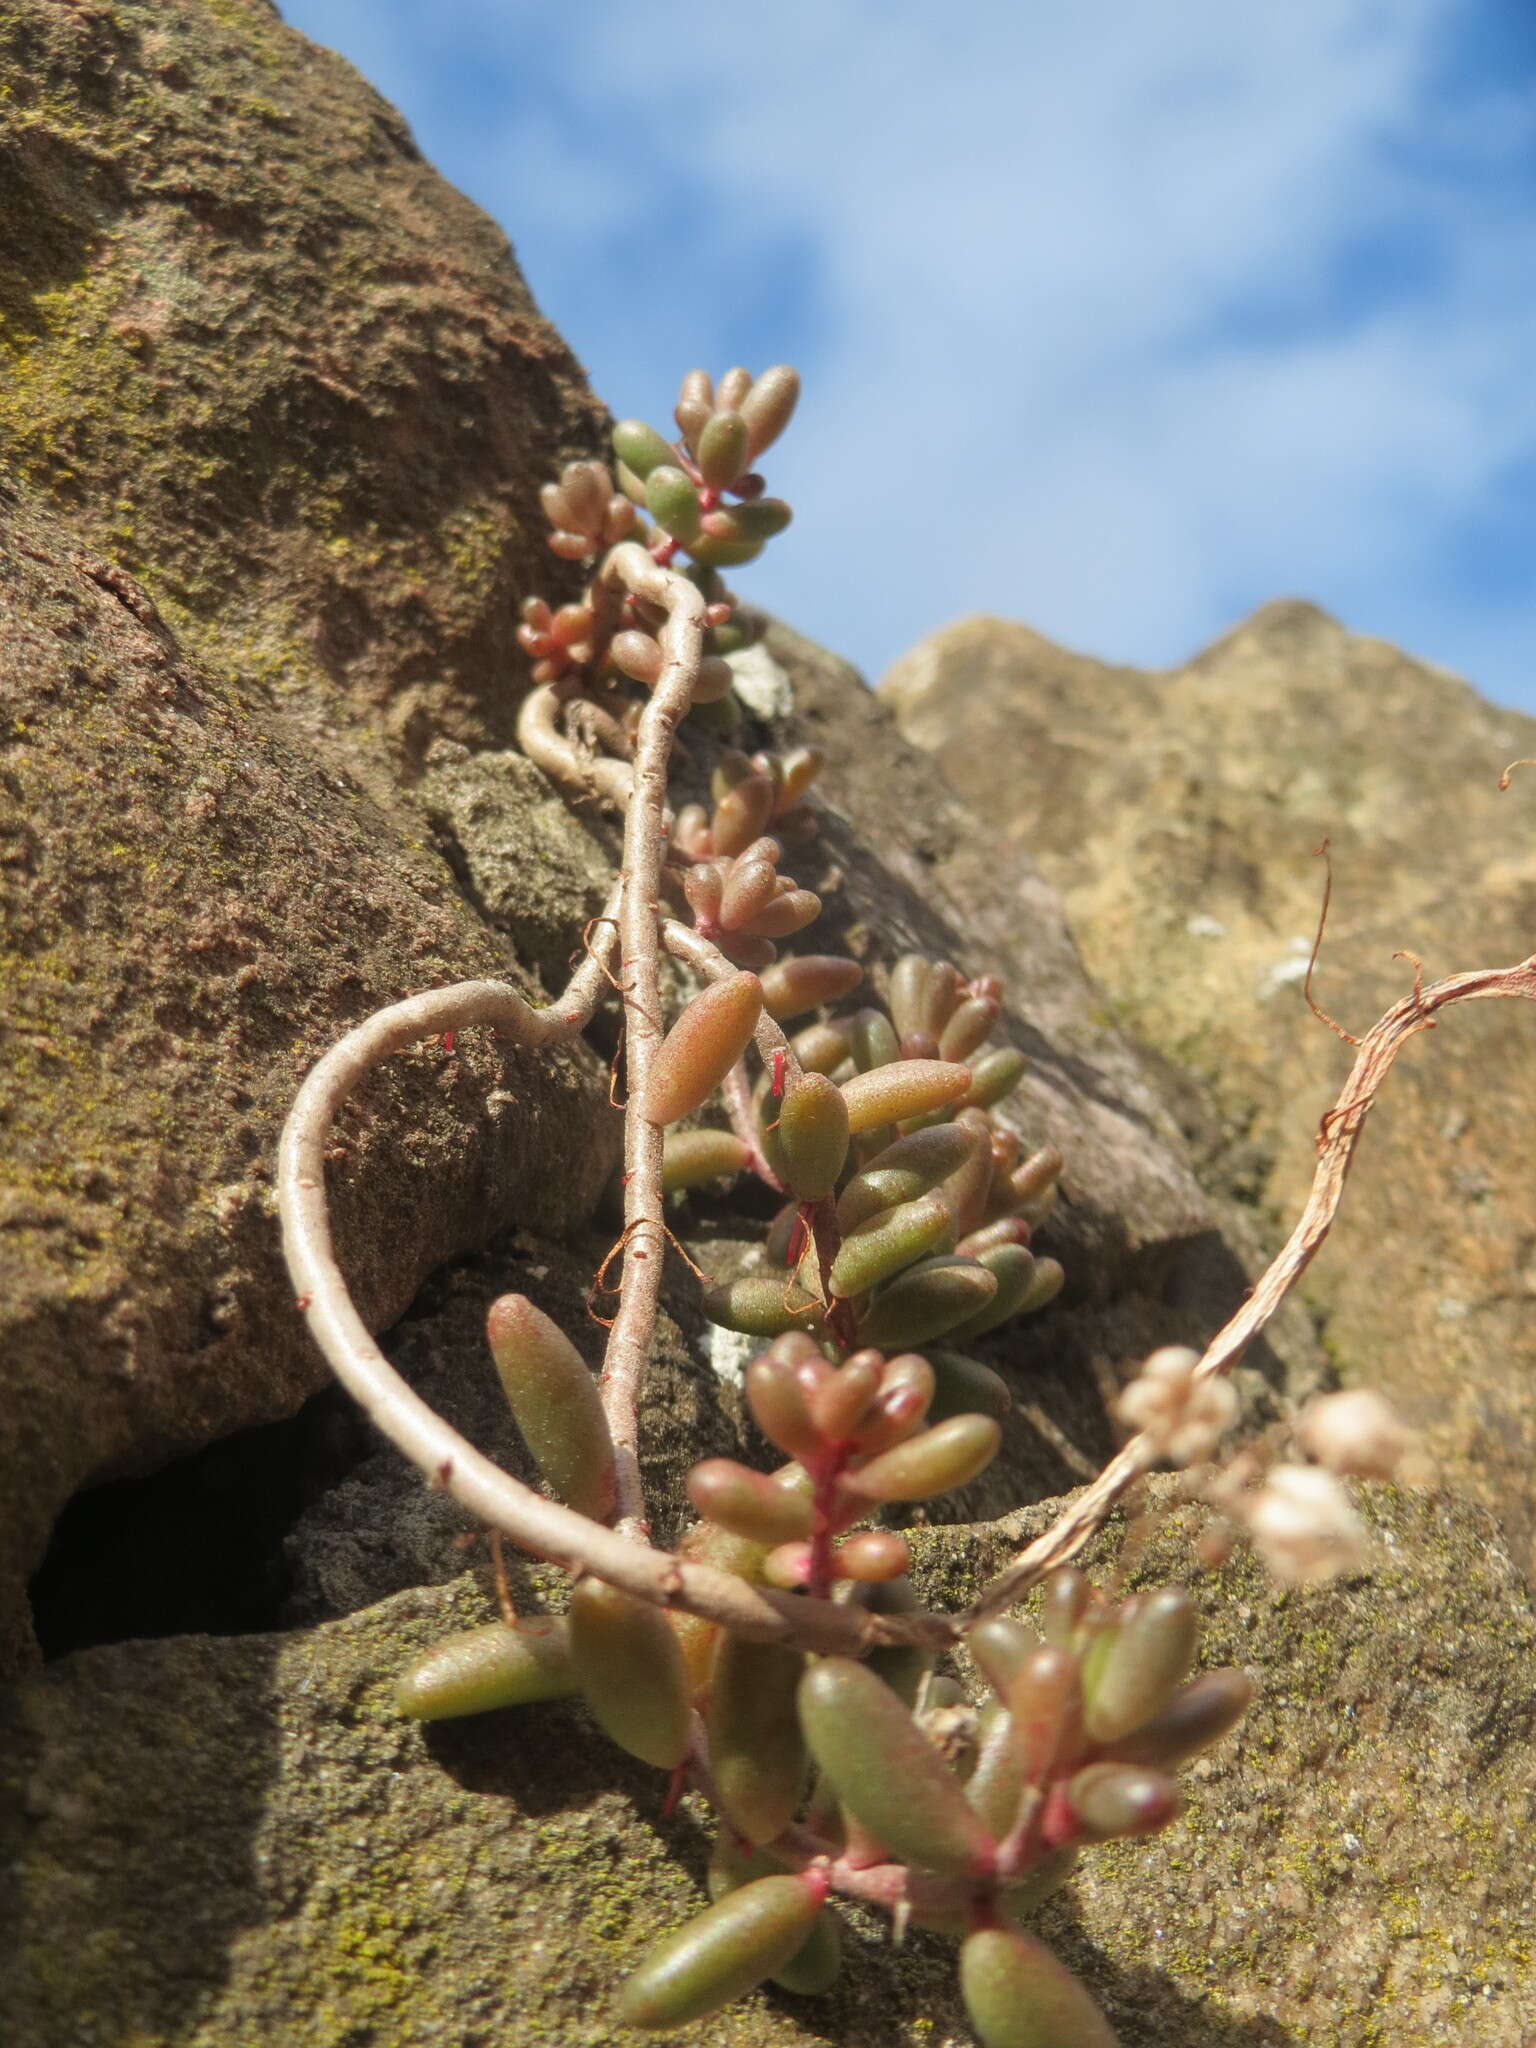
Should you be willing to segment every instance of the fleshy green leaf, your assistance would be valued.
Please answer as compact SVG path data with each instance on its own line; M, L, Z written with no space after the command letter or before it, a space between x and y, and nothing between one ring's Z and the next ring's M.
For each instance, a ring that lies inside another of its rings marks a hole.
M967 1068L936 1060L899 1060L856 1075L844 1084L843 1091L848 1102L851 1130L858 1134L956 1103L964 1096L971 1080Z
M860 1321L860 1340L886 1348L918 1345L949 1333L978 1313L997 1291L996 1277L978 1262L954 1256L934 1256L907 1268L884 1287Z
M945 1182L971 1158L978 1144L974 1132L959 1123L939 1125L893 1141L849 1181L838 1201L837 1222L846 1235L882 1212L922 1196Z
M941 1194L932 1193L879 1214L846 1235L829 1272L831 1294L844 1299L865 1293L947 1242L953 1244L954 1226L952 1213Z
M994 1865L994 1843L959 1783L897 1696L872 1671L850 1659L831 1657L809 1667L799 1687L799 1718L812 1754L846 1807L900 1859L944 1875L984 1877Z
M929 1348L926 1354L935 1377L935 1389L929 1409L929 1420L938 1422L960 1413L978 1413L1002 1420L1012 1409L1012 1395L1005 1381L988 1366L965 1355L948 1350Z
M445 1719L566 1696L577 1690L565 1621L553 1617L519 1622L515 1629L500 1622L449 1637L410 1664L397 1682L396 1701L402 1713L419 1720Z
M668 1131L664 1143L662 1176L664 1192L674 1193L737 1174L751 1163L748 1148L734 1133L713 1129Z
M1126 1601L1105 1647L1085 1674L1085 1729L1091 1741L1108 1743L1125 1736L1168 1704L1193 1664L1198 1638L1198 1617L1187 1589L1168 1585Z
M1254 1693L1253 1681L1240 1669L1225 1667L1202 1674L1181 1689L1167 1705L1128 1734L1106 1745L1109 1756L1118 1761L1171 1767L1197 1754L1233 1728L1251 1703Z
M572 1665L581 1690L600 1726L620 1747L659 1769L673 1769L687 1752L690 1722L689 1686L682 1651L664 1615L653 1606L594 1577L580 1579L572 1594L569 1619Z
M783 1178L791 1191L803 1201L821 1200L830 1195L844 1166L849 1144L848 1114L843 1094L824 1074L806 1073L787 1087L779 1112L777 1137Z
M707 1719L711 1768L726 1816L749 1842L760 1843L775 1839L792 1820L803 1792L807 1768L806 1750L796 1710L796 1689L806 1661L801 1653L773 1643L759 1642L728 1634L722 1639L713 1674Z
M668 534L685 545L692 543L700 532L701 508L696 488L684 471L669 463L653 468L646 477L646 506L651 515Z
M978 1263L994 1274L998 1282L997 1291L986 1308L950 1333L958 1341L969 1341L986 1334L1019 1312L1035 1285L1038 1262L1029 1250L1019 1245L1005 1244L986 1249L975 1255Z
M727 1893L712 1906L656 1945L625 1984L616 2003L620 2023L650 2029L673 2028L722 2008L782 1968L798 1953L822 1908L825 1888L800 1875L764 1877Z
M657 467L676 463L674 451L662 435L647 423L636 418L619 422L613 429L612 442L618 461L643 483Z
M488 1312L487 1333L495 1365L515 1421L555 1498L601 1522L612 1512L616 1488L613 1447L595 1377L562 1329L523 1295L500 1296Z
M965 2007L985 2048L1118 2048L1117 2040L1090 1994L1053 1953L1035 1938L1016 1929L989 1928L968 1935L961 1949L960 1980Z

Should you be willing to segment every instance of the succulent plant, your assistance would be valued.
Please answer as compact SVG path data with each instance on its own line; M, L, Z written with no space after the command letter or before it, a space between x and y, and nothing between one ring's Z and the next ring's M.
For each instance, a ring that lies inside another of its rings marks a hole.
M813 926L822 904L783 864L814 844L819 750L743 751L730 660L753 631L718 572L753 559L790 518L756 468L794 412L799 380L782 367L683 378L673 439L633 419L614 428L613 463L574 461L541 494L555 556L591 569L581 596L558 607L530 596L518 632L533 678L518 719L524 748L566 786L623 814L622 868L568 988L540 1010L500 983L474 982L408 999L361 1024L312 1070L285 1128L278 1190L298 1303L338 1373L409 1456L481 1521L572 1572L568 1613L515 1616L436 1646L399 1679L401 1712L423 1720L578 1695L613 1742L703 1796L720 1820L706 1909L655 1947L618 1995L619 2019L642 2029L684 2025L768 1979L805 1996L827 1989L839 1970L838 1895L959 1938L964 2003L985 2048L1104 2048L1112 2034L1084 1987L1019 1923L1094 1843L1157 1832L1178 1817L1176 1767L1234 1727L1252 1692L1240 1670L1194 1672L1196 1610L1179 1586L1108 1598L1063 1563L1148 1468L1211 1459L1237 1408L1218 1372L1239 1346L1225 1331L1207 1354L1158 1352L1121 1401L1132 1441L1099 1479L959 1617L923 1613L909 1582L909 1538L886 1520L969 1484L997 1455L1012 1398L1006 1377L970 1349L1054 1300L1066 1276L1041 1249L1066 1162L997 1114L1027 1073L1022 1053L1004 1042L1001 982L909 951L876 976L835 953L779 953ZM561 1329L526 1296L504 1296L489 1316L490 1357L544 1490L522 1485L458 1437L400 1381L361 1325L335 1264L325 1200L325 1149L334 1113L368 1067L416 1040L485 1024L531 1048L562 1043L583 1030L610 980L623 996L626 1124L618 1298L600 1379ZM668 1237L666 1206L748 1175L778 1198L758 1270L703 1284L704 1313L759 1345L745 1372L746 1407L777 1464L706 1458L686 1476L696 1525L671 1554L651 1547L637 1455L638 1409ZM1392 1419L1357 1401L1310 1415L1299 1437L1318 1465L1233 1464L1204 1494L1300 1576L1348 1567L1355 1535L1334 1472L1382 1471L1404 1448ZM687 719L699 795L672 812L667 783L676 732ZM985 1696L971 1703L934 1664L962 1647ZM661 957L698 983L665 1020ZM1038 1630L1005 1611L1043 1580ZM1230 1327L1253 1335L1263 1316L1245 1309Z

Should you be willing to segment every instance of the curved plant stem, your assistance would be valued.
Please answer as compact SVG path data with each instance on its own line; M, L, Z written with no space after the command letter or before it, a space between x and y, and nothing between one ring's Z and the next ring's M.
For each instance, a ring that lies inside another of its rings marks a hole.
M936 1617L873 1615L866 1611L753 1587L734 1575L658 1552L534 1492L476 1450L411 1389L384 1357L355 1309L335 1259L324 1186L325 1154L336 1110L382 1059L443 1031L489 1027L529 1047L559 1043L579 1031L594 1005L602 968L591 959L578 972L576 998L570 992L546 1009L534 1009L503 983L471 981L410 998L375 1014L331 1049L308 1075L284 1129L278 1164L278 1194L285 1250L300 1309L319 1348L373 1421L435 1484L452 1493L479 1522L501 1531L529 1552L596 1575L662 1607L679 1608L750 1636L796 1644L804 1649L859 1655L880 1642L919 1640L937 1649L954 1639L954 1626Z
M519 746L550 778L580 797L597 797L621 809L628 803L634 774L627 762L578 746L560 729L559 714L565 701L555 687L545 684L529 690L520 707L516 727Z

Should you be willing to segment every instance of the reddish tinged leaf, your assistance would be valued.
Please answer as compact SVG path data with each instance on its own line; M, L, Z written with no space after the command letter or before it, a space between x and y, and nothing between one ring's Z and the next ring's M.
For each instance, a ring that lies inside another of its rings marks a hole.
M972 997L962 1001L945 1024L939 1039L939 1055L946 1060L966 1062L984 1042L1001 1014L1001 1006L993 999Z
M776 807L777 816L800 802L825 767L825 752L818 747L804 746L792 749L778 761L775 776L778 793Z
M1011 1174L1011 1186L1015 1200L1022 1205L1039 1199L1053 1189L1065 1165L1063 1155L1054 1147L1048 1146L1039 1149Z
M700 1513L736 1534L764 1544L776 1545L810 1536L813 1525L812 1503L807 1493L785 1484L775 1476L751 1470L731 1459L715 1458L698 1463L688 1473L686 1485L690 1501Z
M984 1225L961 1237L956 1249L964 1255L979 1259L984 1251L1008 1244L1028 1247L1032 1238L1034 1227L1023 1217L1005 1217Z
M854 1496L876 1502L925 1500L966 1484L992 1461L1002 1436L997 1421L977 1413L955 1416L887 1451L845 1478L842 1485Z
M747 921L752 934L776 940L788 937L802 930L820 914L820 898L810 890L796 888L779 892Z
M860 1531L849 1537L838 1546L834 1556L834 1576L868 1584L888 1582L904 1576L910 1569L912 1562L911 1546L905 1538L893 1531Z
M1041 1644L1024 1659L1009 1685L1006 1702L1024 1777L1030 1782L1038 1782L1081 1751L1082 1685L1076 1656L1055 1645Z
M886 1361L880 1352L870 1349L856 1352L806 1396L808 1411L825 1440L834 1444L851 1440L882 1388L886 1370Z
M1078 1772L1067 1786L1067 1801L1082 1827L1084 1840L1095 1841L1143 1836L1161 1830L1178 1815L1182 1802L1178 1784L1163 1772L1139 1766L1100 1761Z
M858 1425L857 1443L865 1458L872 1458L910 1437L926 1418L935 1380L926 1359L917 1353L902 1353L886 1362L879 1394Z
M771 779L754 771L742 778L717 799L710 828L716 853L739 856L760 836L771 817L774 797L774 788Z
M839 1000L859 986L864 973L857 963L837 956L809 955L776 963L763 977L765 1003L770 1015L780 1022L788 1021L822 1004Z
M755 974L742 971L712 984L688 1003L657 1050L642 1105L642 1113L652 1124L672 1124L696 1110L719 1086L749 1044L762 1010L762 987Z
M747 1403L759 1427L768 1440L794 1458L809 1460L818 1457L823 1447L822 1434L808 1411L805 1392L799 1383L793 1360L776 1347L749 1363L744 1382Z
M1000 1700L1006 1699L1019 1672L1030 1656L1040 1648L1040 1639L1030 1628L1008 1616L993 1616L980 1621L965 1633L966 1647Z
M735 861L724 884L719 913L722 922L732 928L745 928L774 895L778 878L776 867L766 859L743 856Z
M1125 1736L1105 1746L1108 1758L1116 1761L1170 1767L1187 1760L1223 1736L1242 1718L1254 1695L1254 1684L1245 1671L1225 1667L1205 1673L1188 1684L1160 1711Z
M856 1075L844 1084L843 1091L849 1107L850 1129L856 1133L871 1130L956 1103L965 1095L970 1084L969 1070L943 1061L901 1060Z
M613 636L609 649L611 660L630 678L648 687L653 686L661 673L664 659L659 644L648 634L626 629Z
M748 459L753 462L778 438L790 420L799 396L800 384L798 373L789 365L776 365L762 372L739 402L739 409L748 426Z
M1013 1739L1011 1719L998 1702L993 1702L989 1709L983 1711L976 1763L966 1783L966 1796L992 1834L1000 1840L1008 1834L1017 1819L1025 1781L1018 1748Z
M1069 1649L1075 1646L1079 1626L1092 1603L1092 1588L1084 1573L1072 1567L1061 1567L1048 1577L1043 1586L1042 1632L1048 1642Z

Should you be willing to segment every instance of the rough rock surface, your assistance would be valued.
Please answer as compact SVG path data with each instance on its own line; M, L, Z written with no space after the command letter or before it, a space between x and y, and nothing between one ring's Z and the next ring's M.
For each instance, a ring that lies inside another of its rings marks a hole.
M135 2042L137 2048L333 2048L338 2042L590 2048L628 2038L606 2018L613 1987L651 1940L698 1907L708 1827L691 1803L665 1818L661 1776L625 1759L564 1704L420 1730L393 1712L390 1683L413 1651L491 1614L485 1591L464 1577L298 1634L120 1644L66 1658L18 1688L0 1742L1 2033L32 2048ZM1477 1510L1381 1494L1371 1501L1383 1558L1371 1581L1279 1598L1242 1564L1202 1586L1207 1658L1257 1667L1268 1688L1240 1732L1188 1775L1189 1811L1164 1840L1089 1852L1073 1884L1040 1914L1039 1930L1086 1979L1132 2048L1521 2048L1536 1986L1522 1842L1532 1819L1536 1640L1518 1576ZM821 2000L763 1995L667 2038L717 2048L837 2042L840 2048L937 2048L972 2038L956 2005L951 1945L922 1935L899 1951L861 1925L837 1990ZM947 1531L931 1540L930 1596L960 1598L1005 1554L996 1532ZM1163 1570L1187 1557L1188 1531L1174 1522L1155 1536L1141 1569Z
M1208 1179L1243 1203L1277 1243L1310 1183L1316 1126L1348 1069L1351 1053L1308 1013L1300 992L1324 881L1314 848L1331 840L1335 889L1314 992L1340 1023L1359 1033L1412 985L1398 947L1422 957L1427 977L1524 959L1536 930L1536 862L1525 820L1534 792L1523 770L1501 796L1498 775L1511 759L1536 753L1536 721L1489 705L1455 677L1345 629L1309 605L1272 604L1182 669L1164 675L1117 669L1055 647L1024 627L976 618L937 634L899 662L880 687L908 737L931 752L972 812L1033 857L1059 889L1089 968L1130 1030L1161 1057ZM1536 1116L1533 1020L1525 1004L1480 1002L1450 1012L1398 1060L1367 1130L1336 1232L1305 1285L1341 1374L1383 1387L1424 1430L1452 1476L1500 1515L1527 1564L1536 1534L1530 1473L1536 1453L1536 1209L1525 1148L1509 1140Z
M559 456L586 453L602 416L567 348L536 310L500 230L424 163L402 119L341 59L284 26L270 1L2 0L0 37L0 440L17 471L69 514L84 538L146 584L190 652L267 687L317 743L337 747L364 779L388 789L387 758L416 760L433 737L510 738L517 600L552 583L535 492Z
M515 974L536 1001L539 987L459 896L448 868L293 734L260 693L185 660L141 589L0 483L0 948L4 1097L0 1110L0 1311L5 1397L0 1406L0 1463L8 1473L0 1522L0 1663L25 1652L25 1583L61 1504L88 1480L151 1463L295 1408L327 1375L296 1313L278 1254L270 1187L276 1132L305 1068L348 1024L413 989L479 974ZM347 1115L335 1161L341 1251L363 1314L378 1327L396 1318L431 1268L521 1215L555 1229L589 1211L615 1155L601 1062L584 1052L534 1058L471 1033L449 1056L435 1046L393 1062Z

